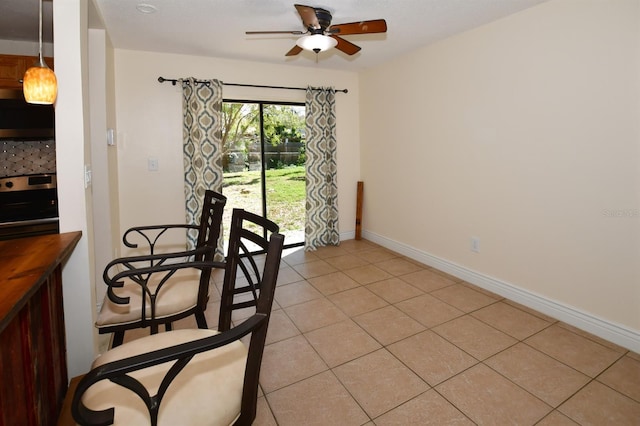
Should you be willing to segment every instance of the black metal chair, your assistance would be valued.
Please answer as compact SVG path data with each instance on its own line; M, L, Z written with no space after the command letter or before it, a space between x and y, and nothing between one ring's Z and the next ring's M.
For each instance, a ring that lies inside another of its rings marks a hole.
M191 315L195 316L199 328L207 328L205 315L209 294L210 269L202 271L195 267L163 268L167 265L188 265L195 262L212 261L215 255L220 235L223 212L227 197L207 189L204 199L204 204L199 225L179 224L143 226L131 228L123 235L124 245L134 248L139 246L130 241L131 235L138 235L148 244L145 255L126 257L113 260L105 268L103 278L108 287L103 303L95 324L100 334L113 333L111 348L122 344L126 330L149 327L151 335L157 333L159 325L164 325L166 330L170 330L173 322ZM158 247L164 244L162 237L170 230L197 231L197 242L194 250L188 250L158 253Z
M95 361L91 371L80 380L73 397L71 410L74 420L82 425L106 425L110 424L139 425L147 424L156 425L249 425L255 420L260 368L272 306L284 241L284 236L278 233L278 226L272 222L243 210L235 209L233 213L226 263L203 261L193 264L204 271L223 266L225 270L220 313L220 331L194 329L169 331L140 338L108 351ZM234 327L230 316L234 310L252 308L254 313ZM250 334L247 346L241 339Z

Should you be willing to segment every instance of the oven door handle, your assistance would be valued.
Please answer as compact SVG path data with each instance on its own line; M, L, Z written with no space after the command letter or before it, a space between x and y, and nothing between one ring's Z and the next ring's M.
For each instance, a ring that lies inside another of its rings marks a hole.
M15 226L25 226L43 224L50 223L54 223L59 221L58 216L53 218L45 218L28 220L18 221L4 222L0 222L0 228Z

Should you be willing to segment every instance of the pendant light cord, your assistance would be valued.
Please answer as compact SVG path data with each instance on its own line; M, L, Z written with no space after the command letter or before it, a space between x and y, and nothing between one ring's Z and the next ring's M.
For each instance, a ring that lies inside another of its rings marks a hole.
M40 66L44 65L43 64L42 42L43 22L42 10L43 6L43 0L40 0L39 3L39 58Z

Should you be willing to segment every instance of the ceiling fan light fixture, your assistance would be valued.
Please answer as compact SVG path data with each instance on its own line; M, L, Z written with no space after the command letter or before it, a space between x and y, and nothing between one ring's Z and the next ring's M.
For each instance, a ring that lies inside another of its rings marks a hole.
M332 37L326 35L320 34L311 34L299 38L296 42L297 45L302 48L317 53L331 49L337 45L337 41Z

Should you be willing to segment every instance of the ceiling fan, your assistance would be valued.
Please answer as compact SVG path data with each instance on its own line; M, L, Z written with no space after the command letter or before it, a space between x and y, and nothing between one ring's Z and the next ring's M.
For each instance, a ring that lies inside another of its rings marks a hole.
M293 56L298 54L304 49L318 53L334 47L349 55L353 55L362 49L360 47L346 40L342 36L347 35L362 34L383 33L387 31L386 21L381 19L331 25L332 15L327 9L296 4L294 5L302 19L306 31L246 31L247 35L260 34L284 34L301 35L292 49L287 52L285 56Z

